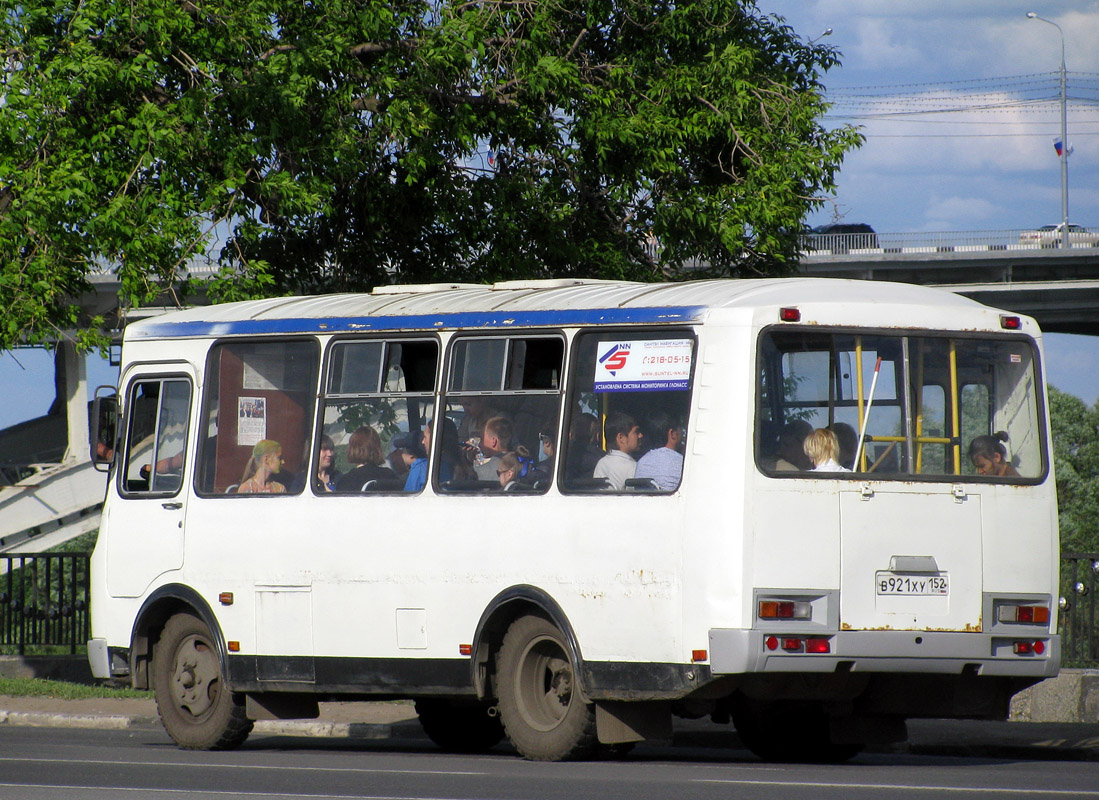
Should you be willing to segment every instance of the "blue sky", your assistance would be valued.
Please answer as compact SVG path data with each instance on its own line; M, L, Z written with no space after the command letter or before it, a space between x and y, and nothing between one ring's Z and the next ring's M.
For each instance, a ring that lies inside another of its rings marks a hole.
M884 232L994 230L1021 229L1061 221L1061 169L1052 143L1060 131L1058 75L1062 42L1055 26L1025 17L1029 10L1058 24L1064 32L1068 88L1068 140L1076 151L1068 158L1070 221L1099 228L1099 0L964 0L757 0L760 13L780 15L804 39L816 38L828 27L834 32L818 41L840 51L842 64L825 74L826 97L834 104L826 119L831 124L847 123L861 126L867 143L844 160L835 198L808 220L812 226L841 217L850 222L865 222Z

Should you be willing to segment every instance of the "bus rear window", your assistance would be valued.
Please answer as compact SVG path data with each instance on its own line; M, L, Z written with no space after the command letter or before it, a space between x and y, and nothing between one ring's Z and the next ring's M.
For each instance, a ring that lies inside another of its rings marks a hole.
M1034 350L1030 340L1020 337L977 338L949 336L834 332L785 328L762 333L757 391L758 422L756 436L758 465L776 477L819 472L805 449L805 439L814 429L827 428L834 434L838 467L827 471L827 477L843 477L847 472L885 477L944 477L964 475L1009 480L1038 479L1045 475Z

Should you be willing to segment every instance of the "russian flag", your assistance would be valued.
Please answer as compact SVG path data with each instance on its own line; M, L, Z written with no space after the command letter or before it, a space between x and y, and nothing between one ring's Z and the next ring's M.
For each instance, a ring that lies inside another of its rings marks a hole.
M1067 152L1065 152L1064 144L1061 139L1061 137L1057 137L1053 139L1053 145L1059 158L1063 155L1072 155L1074 149L1071 145L1067 148Z

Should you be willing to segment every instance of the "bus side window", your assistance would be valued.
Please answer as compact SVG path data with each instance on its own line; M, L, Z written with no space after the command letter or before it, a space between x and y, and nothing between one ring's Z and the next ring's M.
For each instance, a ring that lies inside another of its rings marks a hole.
M419 493L426 483L427 454L423 447L424 431L433 419L439 346L435 339L372 339L343 339L333 342L329 352L320 442L312 450L314 461L303 465L311 477L312 490L320 495L339 494ZM326 482L320 478L321 447L331 444L335 456Z
M675 492L681 482L693 376L694 336L688 331L631 331L593 332L577 336L572 360L571 391L567 405L569 416L562 444L563 459L559 472L564 492L617 492L639 494Z
M242 483L255 494L289 494L308 454L316 394L319 359L318 346L314 340L273 339L261 341L233 341L218 343L211 348L206 369L206 387L200 431L199 474L196 484L200 494L212 496L237 496ZM263 480L254 479L250 465L254 456L263 469L259 473ZM275 456L281 457L281 467L275 467Z
M191 390L189 381L177 378L140 379L131 385L127 410L128 426L125 450L125 464L121 479L121 488L124 494L175 494L182 486L189 421Z
M433 443L437 459L435 473L442 492L510 492L514 494L546 492L552 483L561 402L564 341L559 335L518 335L456 338L451 347L445 413L440 435L435 435Z

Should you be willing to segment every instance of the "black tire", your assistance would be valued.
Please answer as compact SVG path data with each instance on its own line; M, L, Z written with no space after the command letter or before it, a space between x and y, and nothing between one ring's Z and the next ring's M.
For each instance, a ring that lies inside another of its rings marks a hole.
M505 733L499 718L489 715L489 705L485 703L432 699L416 700L415 707L422 728L431 741L445 751L455 753L481 753L490 749L504 738Z
M784 763L843 763L863 750L863 744L837 744L830 741L828 717L819 704L790 702L756 703L742 700L734 705L733 720L738 736L745 747L765 761Z
M597 746L594 706L584 701L575 678L570 650L561 632L544 617L526 616L518 618L507 630L497 657L496 687L500 717L509 740L524 757L536 761L555 761L579 759L592 756Z
M189 614L176 614L167 621L155 647L152 665L152 679L159 716L166 731L180 748L200 750L222 750L236 748L246 740L254 725L246 715L243 695L234 694L228 689L213 638L204 622Z

